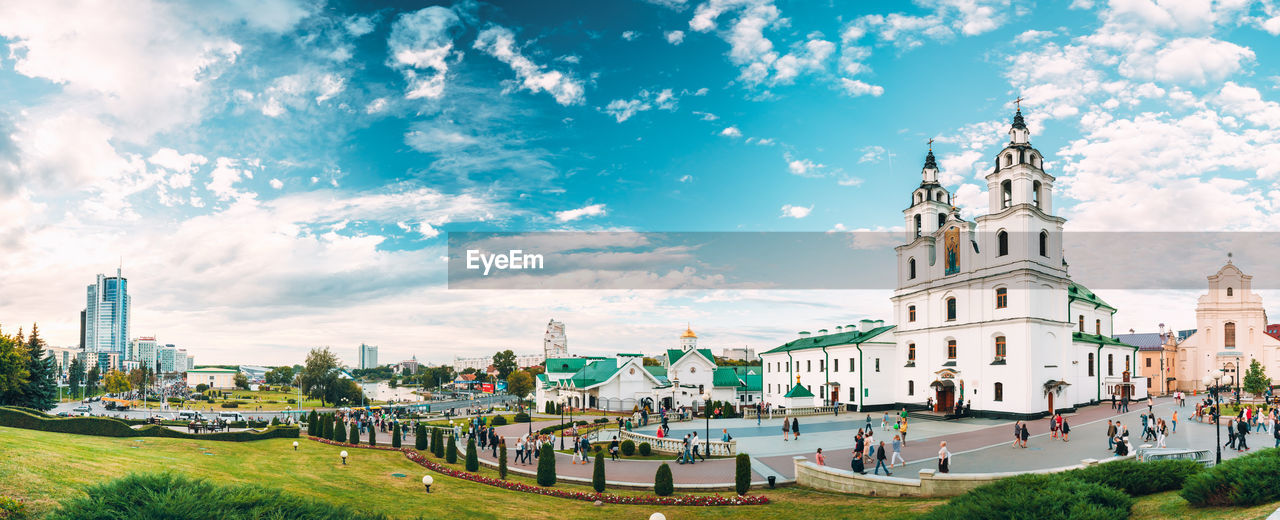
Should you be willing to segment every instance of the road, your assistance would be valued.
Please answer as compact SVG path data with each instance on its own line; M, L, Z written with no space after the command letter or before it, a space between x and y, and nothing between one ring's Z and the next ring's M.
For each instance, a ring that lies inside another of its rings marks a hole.
M107 410L100 401L87 403L91 407L89 415L137 419L143 419L155 415L168 419L177 419L179 408L159 410L153 407L118 411ZM433 411L440 411L456 408L460 409L475 406L487 406L494 404L514 402L514 397L503 395L496 395L470 399L447 400L429 402ZM188 408L205 414L216 414L220 412L238 412L248 418L267 420L277 417L283 419L286 413L279 411L257 411L248 406L239 408L221 408L215 405L205 404ZM85 403L75 402L68 402L57 405L50 413L70 412ZM331 411L339 408L331 407L329 408L317 408L318 411Z

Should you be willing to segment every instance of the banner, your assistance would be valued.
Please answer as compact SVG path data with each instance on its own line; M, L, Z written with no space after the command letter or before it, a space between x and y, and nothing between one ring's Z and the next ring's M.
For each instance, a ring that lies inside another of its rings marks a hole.
M483 393L494 393L494 384L490 383L484 383L480 386Z

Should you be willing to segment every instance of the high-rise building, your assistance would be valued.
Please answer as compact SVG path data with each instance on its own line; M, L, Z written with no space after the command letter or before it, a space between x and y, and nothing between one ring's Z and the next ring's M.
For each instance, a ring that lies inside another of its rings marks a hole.
M140 366L149 368L154 370L156 358L157 346L155 337L139 337L133 339L130 343L127 351L126 360L134 361L138 361Z
M108 277L101 274L97 275L96 283L88 286L85 312L84 341L86 351L92 353L115 353L120 359L125 356L130 335L130 316L131 300L127 290L127 279L123 277L119 268L115 277Z
M548 324L547 329L544 335L544 359L559 358L568 356L567 345L567 338L564 323L551 319Z
M359 348L359 359L358 368L363 369L375 368L378 366L377 355L377 351L378 347L373 345L367 345L362 343Z

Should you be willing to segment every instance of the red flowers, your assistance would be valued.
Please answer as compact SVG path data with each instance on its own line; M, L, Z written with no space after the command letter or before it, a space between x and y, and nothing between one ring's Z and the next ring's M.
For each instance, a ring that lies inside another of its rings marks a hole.
M616 504L649 505L725 506L738 505L762 505L770 502L766 496L725 496L715 495L705 496L691 495L663 497L654 495L630 496L604 493L574 492L551 488L546 488L486 477L452 468L429 460L422 454L410 448L398 448L341 443L309 436L311 440L332 445L354 448L373 449L389 451L401 451L410 460L430 470L453 477L479 483L511 490L561 498Z

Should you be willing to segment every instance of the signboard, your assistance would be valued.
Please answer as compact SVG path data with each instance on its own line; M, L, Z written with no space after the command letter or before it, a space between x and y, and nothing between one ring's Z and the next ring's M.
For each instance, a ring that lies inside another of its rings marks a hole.
M480 386L483 393L494 393L494 384L490 383L484 383Z
M499 392L505 392L507 388L507 382L505 381L498 381L495 388Z

